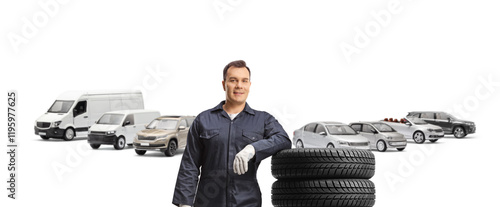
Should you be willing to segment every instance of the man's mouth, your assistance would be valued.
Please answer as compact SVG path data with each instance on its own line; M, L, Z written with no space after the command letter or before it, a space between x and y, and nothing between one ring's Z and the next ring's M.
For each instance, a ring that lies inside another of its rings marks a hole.
M243 95L245 93L241 92L233 92L234 95Z

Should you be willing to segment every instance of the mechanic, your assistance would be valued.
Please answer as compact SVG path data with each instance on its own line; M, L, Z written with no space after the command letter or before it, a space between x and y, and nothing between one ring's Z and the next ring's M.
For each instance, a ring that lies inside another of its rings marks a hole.
M267 112L254 110L246 102L251 84L250 79L250 70L242 59L230 63L224 67L222 84L227 99L213 108L200 113L196 118L190 128L185 149L179 170L173 198L173 204L182 207L260 207L262 202L260 189L256 177L258 166L262 160L282 150L291 148L291 142L287 134L275 118Z

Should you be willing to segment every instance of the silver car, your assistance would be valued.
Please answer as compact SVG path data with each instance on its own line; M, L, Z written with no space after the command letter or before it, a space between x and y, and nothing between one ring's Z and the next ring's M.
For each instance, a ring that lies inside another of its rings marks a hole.
M294 131L293 136L293 142L296 146L296 148L340 148L344 148L369 149L369 144L368 139L356 133L352 128L345 124L338 122L312 122Z
M369 140L371 149L376 149L382 153L388 149L397 149L398 151L402 151L406 148L407 143L406 139L403 134L398 133L397 131L390 126L382 122L354 122L349 125L357 132L361 135Z
M418 118L413 118L410 117L406 118L402 118L398 123L397 120L390 121L392 118L387 121L382 121L392 127L398 132L404 135L408 139L413 139L416 143L421 144L428 140L431 142L436 142L440 138L444 137L444 132L442 128L438 126L426 123L426 122Z

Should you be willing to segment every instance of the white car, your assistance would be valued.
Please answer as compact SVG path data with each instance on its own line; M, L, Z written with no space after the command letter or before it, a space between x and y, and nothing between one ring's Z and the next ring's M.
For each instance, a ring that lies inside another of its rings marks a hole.
M293 142L296 146L296 148L342 148L369 149L369 143L368 139L362 136L357 133L349 126L345 124L338 122L314 122L306 125L294 131L293 135Z
M440 138L444 137L444 132L442 128L438 126L430 124L418 118L403 118L400 120L389 118L391 119L385 119L383 122L391 126L398 132L404 135L408 139L413 139L416 143L421 144L428 140L431 142L436 142Z
M406 147L407 141L403 134L399 133L394 129L390 126L385 123L378 121L374 122L354 122L349 125L357 132L361 135L365 137L369 140L371 149L375 149L381 152L383 152L389 149L396 149L399 151L403 151Z

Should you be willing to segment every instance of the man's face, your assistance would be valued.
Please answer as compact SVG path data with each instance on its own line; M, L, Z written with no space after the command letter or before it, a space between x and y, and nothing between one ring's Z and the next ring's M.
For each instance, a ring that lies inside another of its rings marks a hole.
M249 71L244 67L239 68L235 67L230 67L227 71L225 80L222 82L224 89L226 93L226 101L239 104L244 104L248 96L250 85L251 85Z

